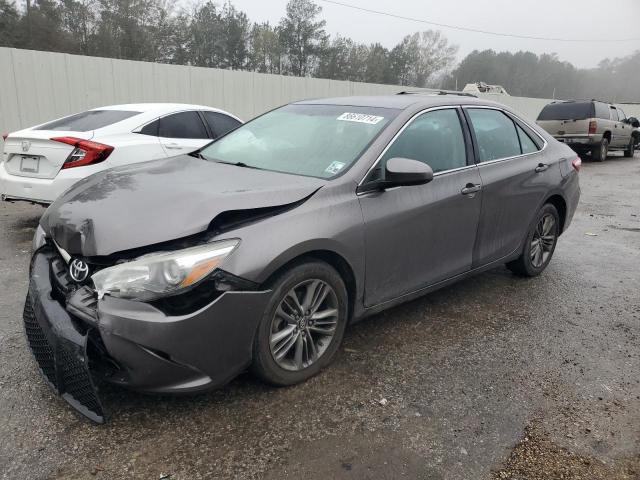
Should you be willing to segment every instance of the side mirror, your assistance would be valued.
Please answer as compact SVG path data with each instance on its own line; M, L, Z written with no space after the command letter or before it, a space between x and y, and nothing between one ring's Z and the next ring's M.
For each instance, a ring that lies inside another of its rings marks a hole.
M635 117L629 117L627 120L628 123L635 128L639 128L640 126L640 121Z
M398 157L389 159L386 163L384 187L418 185L425 184L433 180L433 172L430 166L420 161Z

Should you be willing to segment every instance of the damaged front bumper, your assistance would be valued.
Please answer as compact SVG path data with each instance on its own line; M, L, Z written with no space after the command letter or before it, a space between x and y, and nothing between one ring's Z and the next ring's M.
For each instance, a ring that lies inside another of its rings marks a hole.
M98 301L90 288L74 285L68 281L65 264L54 249L46 245L34 254L31 265L30 285L24 311L24 320L26 335L33 354L47 382L74 408L96 422L103 423L106 415L98 393L96 380L103 380L140 391L159 393L178 393L198 391L223 385L245 369L250 363L254 335L269 297L270 291L226 291L219 294L209 303L193 312L169 315L152 304L108 297Z

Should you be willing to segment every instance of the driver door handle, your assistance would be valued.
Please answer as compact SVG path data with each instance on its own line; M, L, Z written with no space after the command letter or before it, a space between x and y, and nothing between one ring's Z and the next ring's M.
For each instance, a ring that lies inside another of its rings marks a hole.
M539 163L535 170L536 173L540 173L548 169L549 167L549 165L541 163Z
M467 195L474 194L480 191L482 187L480 184L477 184L469 183L463 188L462 188L461 192L463 195Z
M182 148L180 144L172 142L173 143L166 143L165 146L168 149L178 149Z

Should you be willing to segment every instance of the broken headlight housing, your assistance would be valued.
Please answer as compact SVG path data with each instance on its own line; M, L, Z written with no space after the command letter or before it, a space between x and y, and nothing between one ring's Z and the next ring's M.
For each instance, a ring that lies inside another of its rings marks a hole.
M134 260L100 270L91 277L99 298L108 295L115 297L144 301L148 301L175 294L191 289L221 265L225 258L233 252L239 243L239 239L230 239L206 244L170 252L155 253L142 256Z

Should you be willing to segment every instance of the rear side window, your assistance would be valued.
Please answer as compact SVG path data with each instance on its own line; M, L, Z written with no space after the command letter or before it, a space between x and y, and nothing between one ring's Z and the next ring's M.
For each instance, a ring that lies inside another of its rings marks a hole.
M539 114L538 120L581 120L595 117L595 108L593 102L565 102L563 103L554 103L546 105Z
M618 113L615 107L610 107L610 116L611 120L617 121L619 119L618 114Z
M618 112L618 117L620 121L624 121L626 119L626 115L623 110L622 110L618 108L617 110Z
M207 139L209 136L201 119L198 113L194 111L187 111L174 114L163 117L159 120L158 136L166 138L178 138L201 139Z
M153 136L158 136L159 126L159 120L156 120L146 125L141 129L139 133L141 134Z
M479 151L479 161L483 162L516 156L521 154L520 140L514 123L507 115L500 111L489 109L468 109L468 113L474 130Z
M203 114L208 125L215 138L219 137L238 127L242 123L237 120L227 115L218 112L208 111L204 111Z
M83 132L95 130L124 120L139 114L141 112L131 111L109 110L91 110L63 118L43 125L34 130L47 130Z
M609 110L609 106L606 104L599 102L594 102L595 110L595 118L606 119L610 119Z
M520 141L521 149L523 154L532 153L540 150L530 137L520 126L516 125L518 136Z

